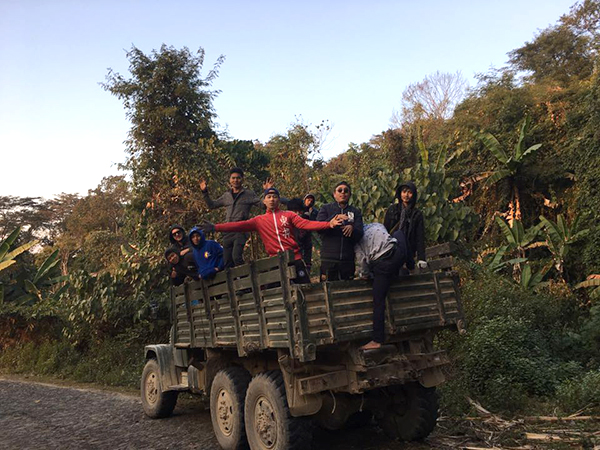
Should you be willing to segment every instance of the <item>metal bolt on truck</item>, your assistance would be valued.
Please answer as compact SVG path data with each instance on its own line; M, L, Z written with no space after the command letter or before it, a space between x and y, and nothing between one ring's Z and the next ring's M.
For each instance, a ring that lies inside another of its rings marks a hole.
M438 413L437 386L444 382L443 368L449 361L444 351L436 351L433 346L434 334L447 326L462 330L463 319L457 274L449 270L452 264L449 243L427 249L431 272L398 277L392 284L386 302L386 344L377 350L363 351L358 348L371 337L373 308L371 284L363 280L294 284L289 281L296 277L292 253L284 253L220 272L214 279L186 283L171 289L173 327L169 344L148 345L145 349L146 363L140 382L144 413L153 418L167 417L173 412L179 392L208 395L214 432L222 449L283 450L310 448L313 426L318 425L331 430L340 429L349 420L374 419L388 435L403 440L422 440L434 430Z

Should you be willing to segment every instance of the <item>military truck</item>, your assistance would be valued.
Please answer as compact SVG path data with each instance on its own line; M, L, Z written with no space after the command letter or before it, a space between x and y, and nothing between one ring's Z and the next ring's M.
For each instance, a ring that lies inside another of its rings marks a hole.
M439 411L435 388L445 380L442 369L449 362L445 353L433 348L434 334L447 326L462 330L463 316L456 273L446 270L453 264L449 244L428 248L429 272L398 277L392 284L386 302L386 344L377 350L363 351L358 347L371 339L373 307L371 283L363 280L294 284L290 281L296 276L291 251L217 273L214 279L186 283L171 290L173 326L169 344L149 345L145 348L146 365L142 373L141 392L144 411L151 418L168 417L174 409L180 391L208 395L214 434L223 449L277 450L310 448L313 426L317 424L329 430L341 429L348 421L376 420L388 435L404 440L420 440L434 429Z

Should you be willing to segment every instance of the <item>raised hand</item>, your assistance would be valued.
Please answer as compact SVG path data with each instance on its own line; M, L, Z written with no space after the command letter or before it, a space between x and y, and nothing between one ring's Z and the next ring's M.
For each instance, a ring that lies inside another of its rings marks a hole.
M271 177L268 177L263 183L263 190L269 189L273 187L274 185L274 183Z
M207 190L207 184L206 180L202 179L201 178L199 185L201 191L203 191L203 192Z

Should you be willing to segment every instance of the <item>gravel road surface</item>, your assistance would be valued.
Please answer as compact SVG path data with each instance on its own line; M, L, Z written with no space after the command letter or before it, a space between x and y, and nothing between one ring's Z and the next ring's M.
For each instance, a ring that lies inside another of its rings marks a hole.
M189 449L216 450L220 449L213 434L210 415L205 403L186 399L179 402L172 417L159 420L148 419L144 414L138 397L106 391L60 386L35 382L0 378L0 449L111 449ZM316 434L313 450L363 450L372 449L385 450L430 449L429 445L410 445L388 440L374 425L363 428L330 433L321 431Z

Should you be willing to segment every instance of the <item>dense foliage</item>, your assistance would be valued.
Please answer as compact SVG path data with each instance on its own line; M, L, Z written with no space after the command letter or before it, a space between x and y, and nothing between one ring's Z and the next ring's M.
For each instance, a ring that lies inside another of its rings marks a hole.
M332 201L332 186L344 179L352 186L352 202L362 210L366 221L381 221L400 183L411 178L419 188L418 206L424 214L428 244L450 241L458 243L468 334L445 333L440 339L452 354L451 381L443 388L445 409L464 413L467 394L497 412L560 407L565 412L599 406L600 378L600 277L586 277L600 273L600 1L584 0L530 42L509 53L509 66L480 75L478 84L465 93L461 74L435 74L408 87L393 127L373 136L369 142L354 144L327 162L319 154L331 125L326 120L314 126L299 119L264 143L236 140L218 130L211 86L224 59L219 57L212 70L202 77L204 53L164 46L146 55L134 46L127 54L130 65L128 77L109 71L103 87L122 101L131 126L127 148L126 176L109 177L84 197L62 194L53 199L0 197L0 367L119 384L133 384L140 366L134 355L149 340L166 340L169 325L168 278L162 255L171 223L179 223L188 228L204 219L222 221L224 210L208 211L199 192L199 181L205 179L214 193L225 191L229 166L243 166L247 185L258 191L269 176L288 198L314 192L318 205ZM262 255L255 238L248 247L249 257ZM99 365L115 367L102 380L96 369Z

